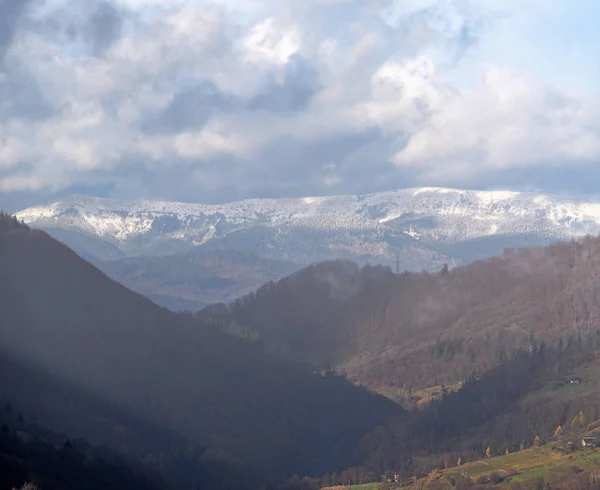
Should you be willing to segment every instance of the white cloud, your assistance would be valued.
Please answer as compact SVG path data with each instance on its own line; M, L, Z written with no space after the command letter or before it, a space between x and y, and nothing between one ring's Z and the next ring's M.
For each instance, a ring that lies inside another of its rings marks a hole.
M298 52L300 45L300 37L298 31L293 27L288 27L278 26L276 22L273 18L268 18L253 27L243 40L243 45L246 59L251 62L256 61L264 61L280 65L288 62L291 56Z
M427 167L439 175L454 172L453 164L479 171L486 167L506 169L527 165L538 165L559 160L566 162L595 161L600 160L600 132L594 122L600 120L599 108L587 105L585 101L560 97L545 86L509 70L494 66L487 66L480 83L471 89L459 92L448 92L441 103L432 105L431 115L419 130L412 132L407 146L394 157L398 165L418 165Z
M25 153L25 149L24 144L21 140L14 137L5 137L0 139L0 168L9 168L15 166Z
M594 73L594 47L589 43L579 45L588 55L588 67L567 53L550 52L536 27L536 15L565 19L568 14L560 2L480 0L361 0L300 2L296 0L236 1L185 0L164 2L149 0L114 0L123 16L119 37L98 55L84 41L84 14L71 15L83 23L72 32L58 15L68 3L54 0L31 12L32 28L17 32L6 56L6 72L0 75L0 188L7 192L22 189L66 189L97 178L129 189L119 181L142 173L149 188L159 189L164 169L171 169L170 198L186 191L191 175L199 175L215 189L228 189L221 199L266 193L291 192L299 194L364 190L415 183L492 186L493 182L477 176L544 165L576 167L600 161L599 91L567 90ZM569 77L550 77L539 57L551 57ZM579 9L595 9L594 3L577 0ZM39 98L39 116L26 87ZM538 33L530 39L527 28ZM519 28L509 37L509 27Z
M174 145L176 153L185 158L208 158L222 154L238 154L241 158L248 150L247 144L241 134L235 134L230 136L217 125L210 127L206 127L197 132L187 132L177 135L174 140Z
M4 192L27 191L36 191L47 187L47 183L42 181L40 178L35 175L15 175L6 177L0 180L0 190Z

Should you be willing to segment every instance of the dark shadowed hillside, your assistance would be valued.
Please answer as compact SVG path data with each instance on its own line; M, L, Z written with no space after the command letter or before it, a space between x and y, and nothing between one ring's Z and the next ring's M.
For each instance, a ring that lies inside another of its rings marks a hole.
M110 488L124 488L142 490L158 490L166 488L164 482L156 472L141 464L115 455L112 451L91 446L86 440L71 440L64 435L56 433L28 420L20 413L15 411L9 403L0 409L0 489L5 490L19 488L28 481L42 490L104 490Z
M108 448L102 453L112 460L116 454L127 455L129 460L144 463L154 471L159 471L170 488L178 489L188 487L193 480L204 488L229 488L253 490L258 486L260 480L254 471L242 466L239 461L231 456L194 442L168 429L164 425L114 405L80 385L75 385L41 370L33 364L4 351L0 351L0 405L10 404L16 414L25 414L26 420L42 426L51 427L62 436L61 445L68 437L78 445L82 438L92 441L98 446Z
M512 353L529 346L533 337L554 343L569 333L584 333L600 327L600 290L596 284L600 273L600 239L587 238L579 242L562 243L543 248L508 250L502 256L437 274L393 274L389 269L368 267L361 269L348 262L335 262L316 265L278 282L265 285L256 292L226 307L216 306L204 310L201 316L216 318L231 318L257 332L272 351L284 356L309 361L321 366L331 363L354 380L398 398L409 396L413 390L444 384L455 384L471 374L484 371L510 357Z
M31 230L11 224L0 233L0 344L40 370L75 386L84 386L90 393L131 414L138 415L175 435L205 446L224 449L261 472L278 476L294 473L312 474L351 464L356 446L365 433L398 412L399 408L382 398L355 387L342 378L314 376L307 368L265 354L260 347L223 334L217 329L199 324L197 320L174 314L157 306L115 282L43 232Z

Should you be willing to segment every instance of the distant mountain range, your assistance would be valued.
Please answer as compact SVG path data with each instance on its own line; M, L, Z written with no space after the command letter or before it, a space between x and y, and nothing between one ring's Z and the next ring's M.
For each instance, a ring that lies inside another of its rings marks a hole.
M176 309L193 309L209 302L231 300L235 295L311 263L334 259L350 259L359 263L377 263L408 270L438 270L445 264L455 266L500 253L506 248L548 244L560 240L600 233L600 203L580 202L552 195L498 191L470 191L440 188L415 188L364 195L285 199L255 199L219 205L210 205L144 201L130 202L78 196L23 210L16 215L31 226L43 229L100 267L112 277L147 295L161 304ZM202 254L217 252L227 255L236 252L229 260L238 262L244 257L244 268L253 270L236 285L237 279L218 277L209 284L192 286L170 272L171 287L157 271L165 270L164 256L180 254L180 259L169 258L170 269L181 270L190 260L186 253ZM214 286L222 279L230 280L227 287ZM153 277L153 287L139 276ZM124 266L113 263L124 259L130 259Z

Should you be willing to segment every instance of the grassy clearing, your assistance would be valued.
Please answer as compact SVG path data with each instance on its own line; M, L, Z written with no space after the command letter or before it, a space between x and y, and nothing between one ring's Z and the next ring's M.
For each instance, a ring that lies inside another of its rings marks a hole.
M522 483L540 477L547 478L551 477L566 478L580 471L600 465L600 449L594 450L583 450L570 454L565 454L552 450L552 444L548 444L539 448L535 448L507 455L469 463L432 474L429 479L437 473L436 480L447 478L450 479L455 478L462 474L476 481L482 478L490 477L495 473L503 477L504 481L497 487L507 487L509 483L518 482ZM363 485L330 487L322 490L377 490L390 488L389 484L373 483Z
M538 398L549 395L556 399L564 399L573 400L580 396L590 393L596 393L600 392L600 365L597 361L588 365L582 367L576 370L573 375L581 378L582 382L578 384L568 384L564 386L556 386L559 381L560 377L546 384L538 390L531 393L520 402L523 404L527 404Z
M347 490L345 489L352 490L378 490L383 487L381 483L370 483L366 484L347 486L343 486L327 487L320 490Z
M418 390L413 391L408 399L402 391L397 388L386 386L380 386L375 389L376 392L409 409L418 408L422 408L430 404L432 400L436 400L442 397L442 385L438 385ZM447 385L446 389L449 394L460 390L462 386L462 382L458 382L458 383Z
M488 477L495 473L505 478L505 482L523 482L540 477L548 478L550 476L567 477L577 471L597 466L600 462L600 451L584 450L570 454L565 454L552 450L550 444L542 447L527 450L509 455L492 458L488 460L472 462L459 467L448 469L443 473L449 477L455 477L461 474L476 480L482 477Z

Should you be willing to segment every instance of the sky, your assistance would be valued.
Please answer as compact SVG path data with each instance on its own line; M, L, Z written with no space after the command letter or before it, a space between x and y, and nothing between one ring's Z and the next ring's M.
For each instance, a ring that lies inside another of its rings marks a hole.
M426 186L537 191L600 200L600 29L600 3L596 0L185 0L0 0L0 207L11 211L73 193L125 199L154 199L212 203L255 197L280 197L367 193L406 187Z

